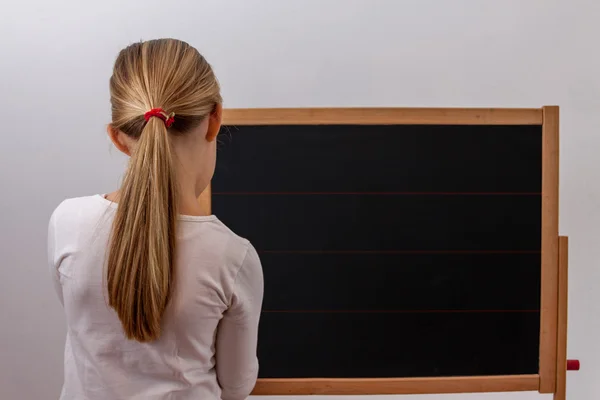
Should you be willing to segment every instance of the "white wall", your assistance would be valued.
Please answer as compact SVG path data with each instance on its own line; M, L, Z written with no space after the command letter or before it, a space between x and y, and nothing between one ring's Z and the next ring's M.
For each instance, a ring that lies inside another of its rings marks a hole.
M3 2L0 14L0 249L0 399L36 400L56 398L61 384L64 319L47 277L45 256L46 222L53 208L65 197L109 191L116 187L124 160L109 150L103 127L109 121L108 80L117 51L132 41L169 36L187 40L200 49L213 64L222 83L227 107L293 106L468 106L537 107L548 103L561 105L561 233L571 236L571 277L569 356L582 359L582 372L569 374L569 399L584 400L600 399L600 269L596 264L600 256L600 135L600 56L598 52L600 5L592 0L452 0L379 1L375 0L218 0L210 1L104 0L100 1L30 0ZM510 399L549 399L534 393L520 394L406 397L410 399Z

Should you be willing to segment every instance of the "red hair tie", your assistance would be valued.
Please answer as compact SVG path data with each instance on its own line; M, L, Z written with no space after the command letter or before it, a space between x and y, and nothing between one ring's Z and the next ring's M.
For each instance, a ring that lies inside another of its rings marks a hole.
M157 117L163 120L165 124L165 125L168 129L174 122L174 118L175 114L174 112L168 114L161 108L154 108L144 114L144 117L147 122L151 117Z

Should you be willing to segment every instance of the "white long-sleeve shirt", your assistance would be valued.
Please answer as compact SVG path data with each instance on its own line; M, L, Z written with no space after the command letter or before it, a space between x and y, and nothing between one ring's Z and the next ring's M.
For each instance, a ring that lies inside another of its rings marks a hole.
M54 212L49 223L49 263L55 287L66 314L67 333L64 357L64 384L60 400L138 400L211 400L216 399L231 400L244 399L249 395L257 379L258 363L256 354L258 325L263 295L263 275L258 255L248 241L237 236L215 217L180 216L178 224L176 271L174 290L162 322L163 327L160 339L151 343L141 343L126 339L115 311L108 306L105 279L105 262L110 231L117 205L100 195L65 200Z

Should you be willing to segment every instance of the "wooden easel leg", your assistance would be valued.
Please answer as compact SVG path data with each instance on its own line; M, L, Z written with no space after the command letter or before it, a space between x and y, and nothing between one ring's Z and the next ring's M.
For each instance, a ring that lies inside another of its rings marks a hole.
M566 400L566 384L567 362L567 324L568 302L568 237L564 236L559 236L559 258L558 291L558 302L557 345L557 369L556 391L554 395L554 400Z

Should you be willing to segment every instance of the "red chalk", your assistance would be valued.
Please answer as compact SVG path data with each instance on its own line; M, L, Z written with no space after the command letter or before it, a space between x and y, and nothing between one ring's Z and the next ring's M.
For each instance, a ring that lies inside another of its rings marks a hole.
M580 361L578 360L567 360L567 370L570 371L579 371L580 369Z

